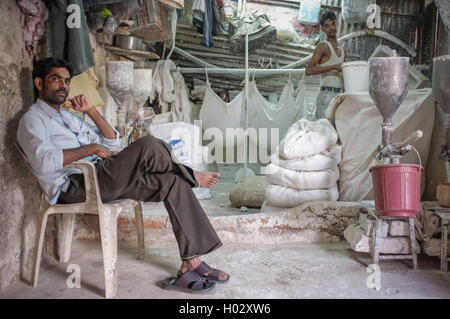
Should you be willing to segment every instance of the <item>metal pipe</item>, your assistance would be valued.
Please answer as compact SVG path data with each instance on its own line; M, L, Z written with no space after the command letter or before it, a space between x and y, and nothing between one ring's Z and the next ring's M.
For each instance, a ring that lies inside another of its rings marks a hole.
M348 40L348 39L352 38L366 35L367 36L375 36L383 38L392 42L400 46L408 52L412 57L416 57L416 51L404 42L392 35L387 32L379 30L370 31L366 30L359 30L361 31L356 31L349 34L347 34L339 38L338 41Z
M203 60L198 58L183 50L175 46L174 48L174 52L183 56L197 64L208 68L217 68L217 66L211 64ZM203 70L204 72L204 69Z
M166 59L169 60L175 48L175 44L177 25L177 21L178 17L177 12L175 8L173 8L171 12L170 23L171 21L172 37L172 42L171 49Z
M439 55L438 53L439 49L439 22L440 16L439 9L437 8L435 8L436 12L436 15L435 20L436 18L434 29L434 48L433 56L435 57Z
M248 99L249 95L248 92L249 76L248 69L249 65L248 46L248 32L246 32L245 41L245 94L244 115L244 170L245 172L247 168L248 144L247 139L248 141L248 131L247 133L248 127Z
M257 74L263 75L286 74L290 74L295 73L300 74L304 74L305 70L304 68L300 69L252 69L251 72ZM244 74L249 71L245 69L225 68L211 68L207 67L208 74L235 74L237 75ZM170 72L191 73L197 73L201 74L205 73L205 68L188 68L178 67L176 68L172 68Z

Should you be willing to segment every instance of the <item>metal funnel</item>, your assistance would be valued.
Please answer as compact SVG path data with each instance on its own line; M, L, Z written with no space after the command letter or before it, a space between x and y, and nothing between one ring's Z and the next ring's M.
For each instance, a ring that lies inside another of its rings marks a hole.
M433 94L441 108L445 114L450 114L450 55L443 55L445 56L440 56L433 59L433 75L432 84Z
M382 115L384 123L391 123L392 117L403 101L407 94L408 89L409 67L409 57L401 57L394 56L390 57L369 58L369 93L381 115Z

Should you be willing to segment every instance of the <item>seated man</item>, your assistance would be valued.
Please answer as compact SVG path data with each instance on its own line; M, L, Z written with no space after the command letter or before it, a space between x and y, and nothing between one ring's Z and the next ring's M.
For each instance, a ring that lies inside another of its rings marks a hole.
M153 202L163 201L169 215L178 244L182 262L178 277L165 281L165 288L191 292L213 289L215 282L226 282L229 278L229 274L213 269L197 257L206 254L221 246L222 244L191 188L196 187L213 187L218 181L219 174L210 172L198 172L173 160L170 146L163 141L151 136L144 137L131 144L116 155L111 155L110 148L119 146L119 134L103 118L83 94L72 99L67 98L72 74L71 67L66 61L50 58L37 61L33 73L33 80L38 93L38 99L24 115L20 121L17 136L18 142L29 159L33 170L46 194L46 198L50 205L83 202L85 198L84 180L80 170L63 166L79 160L95 163L101 198L104 203L119 199L128 199ZM78 116L59 107L64 103L68 107L90 116L95 126L85 122Z

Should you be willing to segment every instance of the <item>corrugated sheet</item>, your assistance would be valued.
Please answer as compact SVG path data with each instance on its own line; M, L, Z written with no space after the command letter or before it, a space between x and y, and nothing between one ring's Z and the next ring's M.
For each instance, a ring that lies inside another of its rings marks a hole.
M413 48L415 47L415 35L418 24L419 0L396 1L388 0L376 0L381 9L381 18L382 30L387 32L398 38ZM229 50L228 40L226 36L215 37L215 48L207 48L200 45L201 35L191 26L179 25L177 35L177 46L184 49L190 53L211 63L218 66L234 68L244 68L244 54L235 54ZM272 58L275 67L279 67L300 59L313 52L313 47L297 47L287 44L275 43L267 46L263 49L258 50L255 54L250 55L250 67L259 68L258 58ZM389 46L404 56L408 56L406 50L391 42L375 36L365 36L346 40L343 44L350 60L367 60L377 46L381 44ZM352 32L366 29L366 24L352 24L344 23L341 13L341 0L322 0L322 10L329 10L336 13L340 26L339 37ZM286 82L286 76L273 76L265 80L258 81L263 92L278 91ZM298 10L302 1L286 0L251 0L250 2L261 3ZM241 88L240 81L231 79L226 79L222 76L212 76L212 85L218 88ZM196 67L193 63L175 54L174 58L179 66L187 66ZM192 81L192 77L186 74L185 77L188 83ZM196 78L204 78L204 76L195 75ZM415 62L412 57L411 62Z
M389 33L398 38L413 48L415 47L415 34L418 23L419 2L415 0L398 1L386 0L377 0L376 3L381 7L381 30ZM371 37L370 36L355 38L344 41L344 45L348 53L352 59L361 60L367 60L370 56L375 48L380 44L387 45L398 51L400 55L408 56L406 50L391 42L378 37ZM337 15L340 26L339 37L352 32L362 30L366 28L366 24L352 24L344 23L341 13L341 0L322 0L322 4L326 10L332 11Z

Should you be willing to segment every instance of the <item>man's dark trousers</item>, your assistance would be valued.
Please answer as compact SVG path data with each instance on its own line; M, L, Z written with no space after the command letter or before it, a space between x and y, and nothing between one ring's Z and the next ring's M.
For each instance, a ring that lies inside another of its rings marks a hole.
M132 143L118 154L100 161L96 165L100 192L103 203L119 199L132 199L147 202L156 202L163 201L168 213L179 248L181 259L185 260L208 253L222 245L220 240L192 190L192 187L199 186L192 170L188 167L176 162L172 159L170 146L163 141L151 136L146 136ZM57 203L73 203L85 201L84 179L82 174L69 175L71 182L66 192L62 192Z

